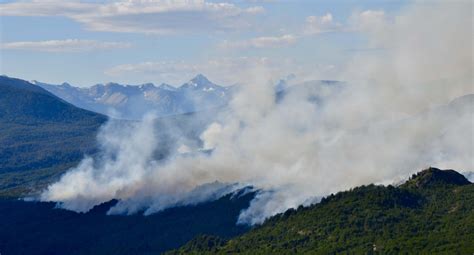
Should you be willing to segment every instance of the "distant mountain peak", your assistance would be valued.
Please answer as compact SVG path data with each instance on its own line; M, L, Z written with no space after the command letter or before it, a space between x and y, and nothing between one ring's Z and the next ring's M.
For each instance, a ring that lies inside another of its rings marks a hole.
M454 170L441 170L437 168L431 167L418 173L413 175L403 186L417 188L421 188L430 187L438 185L456 185L458 186L472 184L466 177L459 173Z
M123 87L121 84L113 82L109 82L104 85L106 87Z
M198 74L188 82L184 83L183 85L178 88L181 90L201 90L207 92L221 89L225 89L224 88L211 82L208 78L201 74Z
M199 74L197 75L192 79L191 80L192 82L199 83L212 83L208 80L207 76L206 78L203 74Z
M140 87L138 88L143 89L153 89L157 87L152 83L145 83L138 86Z
M157 87L160 89L172 91L176 91L177 89L175 87L165 83L163 83Z
M212 86L215 86L215 84L210 81L209 80L208 78L201 74L198 74L188 82L184 84L184 88L185 87L204 88Z

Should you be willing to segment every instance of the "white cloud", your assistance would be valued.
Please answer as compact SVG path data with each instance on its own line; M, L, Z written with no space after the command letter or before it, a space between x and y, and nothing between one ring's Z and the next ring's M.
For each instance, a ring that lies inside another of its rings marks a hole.
M118 77L124 77L132 75L137 75L150 77L157 80L161 82L165 82L174 84L178 84L184 82L187 78L191 77L197 73L199 73L198 69L198 65L193 63L187 63L183 61L149 61L133 64L124 64L115 66L105 70L105 74L109 76Z
M265 9L263 7L259 6L253 6L255 7L250 7L244 10L248 13L253 14L259 14L265 12Z
M306 24L305 28L304 33L310 35L340 30L343 26L339 23L335 22L331 13L328 13L323 16L308 16L306 19Z
M365 11L353 13L349 19L349 25L350 30L356 31L367 32L373 32L377 30L384 29L387 24L385 12L382 10L365 10Z
M132 47L130 43L118 42L103 42L92 40L70 39L64 40L58 40L36 41L24 41L12 42L4 43L0 44L0 48L6 50L29 50L33 51L56 52L79 52L97 50L116 49Z
M235 41L225 41L219 45L223 48L261 48L276 47L280 47L290 45L296 43L297 37L288 33L287 35L272 37L260 37L252 38L247 40Z
M249 18L265 10L261 7L257 6L242 8L230 3L210 3L203 0L173 1L155 0L124 0L116 2L94 3L55 1L42 2L38 1L5 3L0 5L0 12L2 16L62 16L67 17L85 25L87 29L98 31L142 33L159 33L157 34L205 31L224 31L249 26Z
M306 18L306 22L304 30L304 35L313 35L328 32L338 31L347 32L373 32L376 30L384 29L387 24L387 18L385 12L382 10L367 10L363 11L355 11L348 19L344 24L335 21L331 13L328 13L323 16L309 16Z
M1 16L70 16L77 15L83 13L92 11L98 5L94 4L69 1L22 1L20 2L13 2L0 4L0 12Z
M290 72L296 75L298 79L306 80L311 79L318 79L330 77L338 69L331 65L317 65L298 62L297 60L289 58L281 58L275 59L267 57L239 57L229 58L217 58L204 61L187 62L183 61L157 61L118 65L105 70L105 74L118 79L131 79L130 82L134 81L132 77L137 76L143 78L143 82L153 80L159 82L166 82L175 85L179 85L186 81L198 73L203 73L213 81L220 84L227 85L238 83L249 83L253 78L256 66L265 67L268 76L277 79L287 76Z
M249 2L255 2L253 3L257 2L270 3L276 2L279 0L246 0Z

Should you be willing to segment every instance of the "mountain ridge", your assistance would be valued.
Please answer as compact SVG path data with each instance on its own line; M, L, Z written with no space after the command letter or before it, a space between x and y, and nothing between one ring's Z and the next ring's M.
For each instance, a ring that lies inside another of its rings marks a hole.
M454 170L442 170L435 168L429 168L414 175L403 185L396 187L370 184L329 195L316 204L306 207L301 206L296 209L290 209L283 213L272 217L244 234L230 240L217 236L202 235L195 238L179 249L167 252L167 254L413 254L472 254L474 250L474 231L474 185ZM430 180L430 185L410 185L414 183L425 183L426 178Z
M433 167L424 170L416 174L412 175L412 177L402 185L402 187L413 188L425 188L436 185L451 185L460 186L472 184L465 176L451 169L443 170Z
M104 84L97 84L90 87L82 88L72 86L67 83L56 85L33 81L34 84L43 88L78 107L118 118L131 119L141 119L148 112L152 111L159 117L193 112L226 105L231 96L231 87L226 87L218 85L210 81L203 74L198 74L194 78L178 87L163 83L158 86L152 83L146 83L138 85L134 85L122 84L111 82Z

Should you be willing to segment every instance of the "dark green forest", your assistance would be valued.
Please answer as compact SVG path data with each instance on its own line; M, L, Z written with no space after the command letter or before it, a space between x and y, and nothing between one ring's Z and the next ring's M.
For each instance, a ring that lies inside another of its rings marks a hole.
M474 254L474 185L460 174L452 170L447 171L431 168L418 173L400 187L371 185L359 187L323 198L320 203L307 207L300 207L275 216L241 236L229 240L216 236L199 236L177 250L168 253L171 254L372 254Z
M16 200L0 199L0 250L1 254L15 255L20 254L31 255L40 254L44 255L83 254L119 255L140 254L159 254L167 250L174 249L185 243L198 235L215 235L230 238L247 231L249 227L235 224L241 209L247 208L255 193L241 191L229 194L217 200L189 206L179 206L146 216L141 212L131 215L107 215L107 210L118 201L111 201L95 207L87 213L79 213L55 208L55 203L33 202L28 202Z

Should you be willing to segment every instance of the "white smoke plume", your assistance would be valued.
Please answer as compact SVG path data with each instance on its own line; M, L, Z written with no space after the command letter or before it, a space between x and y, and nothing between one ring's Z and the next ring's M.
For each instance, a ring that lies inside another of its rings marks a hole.
M230 104L229 108L216 116L212 124L200 134L201 143L192 143L185 139L179 141L175 146L178 151L163 161L155 160L154 153L164 145L157 134L152 117L146 117L142 123L127 124L111 122L102 129L99 139L104 151L99 159L85 158L81 164L64 175L59 182L52 184L41 196L41 200L59 202L63 208L79 211L87 211L95 205L115 198L120 201L109 213L134 213L142 209L147 214L159 211L171 206L196 203L212 199L246 185L251 185L262 190L238 218L240 223L259 224L267 217L300 205L316 202L318 197L363 184L394 182L428 166L470 171L474 169L474 152L473 94L451 102L454 98L473 93L472 9L471 2L455 3L431 4L416 4L394 19L385 18L379 11L376 19L364 19L362 25L353 24L368 34L370 47L384 48L383 52L358 56L348 65L341 77L348 82L340 89L331 89L316 103L308 98L307 90L292 89L279 101L275 99L275 93L263 66L255 66L255 80L242 87ZM353 23L360 22L362 13L354 13ZM378 24L369 25L370 20Z

